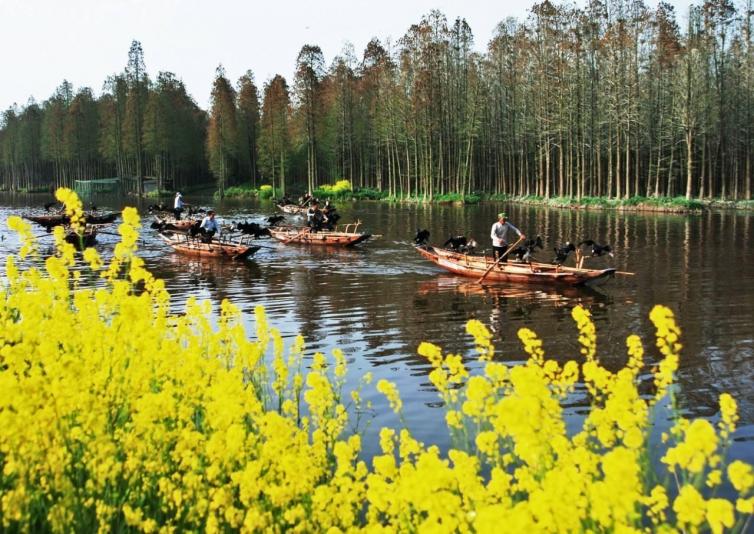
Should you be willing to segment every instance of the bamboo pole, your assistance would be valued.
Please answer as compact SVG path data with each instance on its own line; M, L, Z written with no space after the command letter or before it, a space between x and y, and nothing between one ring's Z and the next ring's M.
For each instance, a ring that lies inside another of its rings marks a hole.
M508 255L524 238L522 235L513 245L509 246L507 250L493 263L477 281L477 283L482 283L482 282L496 265L498 265L500 261Z

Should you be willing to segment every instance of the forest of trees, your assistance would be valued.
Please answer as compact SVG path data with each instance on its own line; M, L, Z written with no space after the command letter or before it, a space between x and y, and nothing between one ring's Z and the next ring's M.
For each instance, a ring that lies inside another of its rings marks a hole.
M507 19L499 24L484 53L476 52L471 29L463 18L450 23L441 12L432 11L394 43L371 40L360 59L349 46L328 65L319 46L307 44L300 49L291 83L278 74L258 89L250 70L234 85L218 67L209 111L200 109L174 74L160 71L155 80L148 78L141 44L133 42L124 72L108 78L98 99L90 88L75 89L65 80L47 101L8 108L0 118L0 187L15 190L73 184L73 180L121 176L134 178L135 192L141 192L144 176L155 177L165 190L214 180L221 193L229 186L271 184L280 190L304 190L345 178L356 187L374 188L395 196L424 196L472 192L579 197L685 196L691 198L751 199L754 146L754 51L752 47L752 1L710 0L679 15L665 2L652 9L640 0L590 0L584 6L546 1L533 5L525 21Z

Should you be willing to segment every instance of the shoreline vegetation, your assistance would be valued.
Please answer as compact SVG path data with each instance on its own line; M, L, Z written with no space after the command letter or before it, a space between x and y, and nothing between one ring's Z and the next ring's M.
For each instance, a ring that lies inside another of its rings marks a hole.
M586 210L614 210L631 212L696 213L708 210L731 210L754 211L754 200L693 199L689 200L684 197L646 197L640 196L623 199L615 199L600 197L586 197L578 198L558 197L549 198L533 195L515 196L504 194L489 194L479 193L467 195L453 194L437 195L430 199L424 196L391 196L386 192L371 188L352 188L348 180L342 180L331 186L319 187L313 191L314 198L347 201L368 200L398 203L472 205L487 202L505 202L565 209ZM226 189L224 197L230 199L273 199L280 198L280 192L269 185L264 185L259 189L248 186L239 186ZM217 191L214 198L220 198Z
M447 451L415 439L396 384L367 375L348 381L347 355L335 348L330 355L309 352L301 335L288 348L259 305L255 310L255 334L247 333L242 311L225 298L216 310L211 301L188 300L185 310L171 311L171 297L163 281L150 274L136 252L141 221L135 208L122 210L121 237L109 266L92 247L78 255L56 226L56 253L45 259L38 254L31 226L17 216L7 222L23 241L18 256L8 255L0 309L4 325L0 347L0 527L9 532L182 531L221 532L499 532L502 524L511 532L748 532L754 510L754 473L750 464L727 457L739 417L736 400L726 392L719 395L719 412L710 418L686 419L675 380L680 363L682 334L669 307L655 306L649 315L656 331L647 337L656 350L646 352L638 334L626 338L621 369L603 367L604 347L597 353L597 332L589 310L577 305L571 312L581 353L571 359L547 359L537 334L524 327L517 332L526 359L513 365L499 359L487 326L475 319L466 323L467 354L453 354L425 341L415 351L427 361L428 379L437 392L451 444ZM378 451L367 457L361 442L377 409L393 411L401 426L380 428ZM69 189L56 192L73 222L84 214L80 200ZM573 394L585 402L573 422ZM656 421L666 421L669 427L658 440ZM87 277L96 288L78 286Z

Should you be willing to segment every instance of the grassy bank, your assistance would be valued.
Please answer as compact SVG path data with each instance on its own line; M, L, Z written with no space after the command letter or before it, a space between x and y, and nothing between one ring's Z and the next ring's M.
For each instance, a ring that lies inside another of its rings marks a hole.
M250 186L235 186L225 189L224 194L224 198L233 199L249 199L253 198L264 199L269 199L280 195L280 191L275 189L270 185L261 185L258 189ZM220 192L217 190L214 194L214 199L220 199Z
M377 200L389 202L422 204L427 203L464 205L486 202L507 202L567 209L597 210L646 211L681 213L700 212L709 209L754 210L754 200L692 199L688 200L684 197L652 197L636 196L625 199L619 199L603 197L583 197L579 199L567 197L517 196L502 194L491 194L479 192L463 195L456 193L441 194L430 197L423 195L390 195L386 192L372 188L336 189L325 187L314 190L314 197L325 199L352 200Z
M484 202L507 202L564 209L593 210L614 210L634 212L697 213L706 210L739 210L754 211L754 200L692 199L688 200L684 197L652 197L636 196L625 199L619 199L603 197L583 197L579 199L567 197L555 197L547 198L535 195L515 196L504 194L491 194L479 192L464 195L456 193L441 194L430 197L423 195L391 195L386 191L373 188L353 188L348 181L342 180L333 185L323 185L313 191L314 198L347 201L369 200L398 203L472 205ZM263 186L259 189L244 186L225 189L225 198L251 199L256 198L266 199L280 197L280 191L273 191L271 186ZM220 198L216 191L215 198Z

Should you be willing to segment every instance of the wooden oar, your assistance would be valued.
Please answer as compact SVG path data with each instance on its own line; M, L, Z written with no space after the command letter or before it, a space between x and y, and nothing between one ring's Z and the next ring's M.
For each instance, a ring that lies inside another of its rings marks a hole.
M622 275L632 276L636 274L637 273L631 272L619 271L615 271L615 274Z
M295 236L284 241L282 243L287 244L303 235L304 234L310 231L310 227L305 227L303 230L296 235Z
M522 235L518 240L505 251L485 272L477 281L477 283L482 283L483 281L495 266L499 264L501 260L507 256L509 252L513 250L524 238Z

